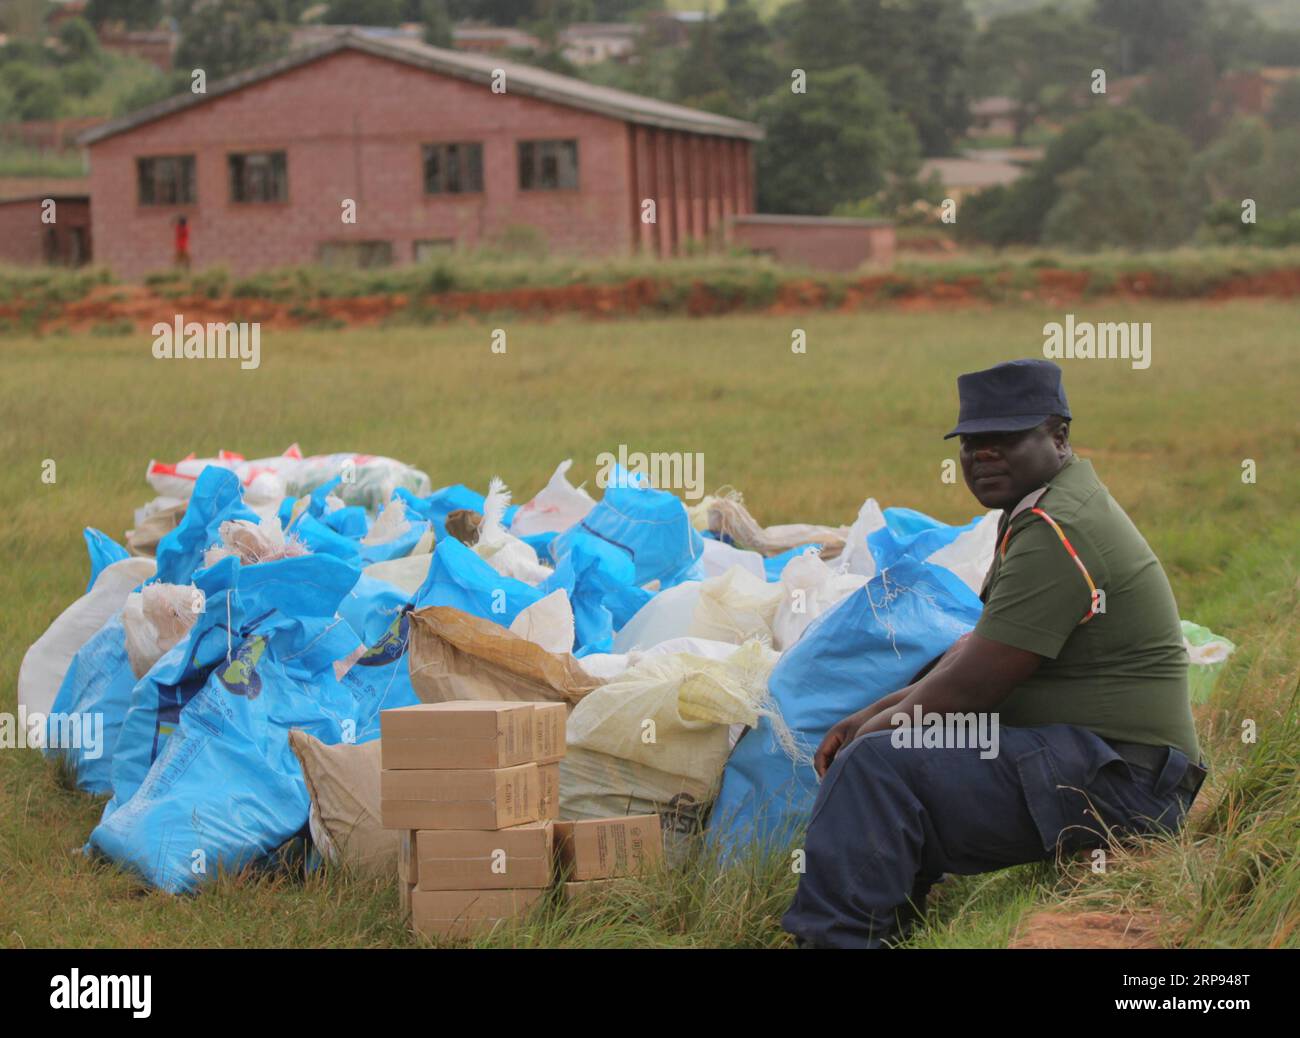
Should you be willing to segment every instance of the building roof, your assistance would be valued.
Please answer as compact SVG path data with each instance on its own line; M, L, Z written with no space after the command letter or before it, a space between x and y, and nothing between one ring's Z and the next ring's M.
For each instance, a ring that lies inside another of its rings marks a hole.
M1017 102L1012 98L1004 96L987 96L972 101L969 106L970 113L975 116L990 117L1004 116L1014 114L1018 108Z
M350 30L333 39L294 50L278 60L237 73L209 85L206 94L180 94L105 123L79 136L78 144L92 144L196 106L344 50L354 50L489 86L497 69L506 72L507 91L631 122L687 132L760 140L765 133L758 125L607 87L495 57L433 47L422 42L391 37L381 38Z
M1026 172L1023 167L1007 162L991 161L969 158L940 158L923 160L918 177L922 180L928 179L932 173L937 173L943 186L949 188L976 189L1009 184L1020 178Z

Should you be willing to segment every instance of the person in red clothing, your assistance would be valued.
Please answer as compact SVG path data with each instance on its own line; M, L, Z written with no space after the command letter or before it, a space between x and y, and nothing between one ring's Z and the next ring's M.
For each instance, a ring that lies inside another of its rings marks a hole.
M189 229L187 219L183 214L177 218L175 232L175 262L178 266L188 269L190 265L189 244Z

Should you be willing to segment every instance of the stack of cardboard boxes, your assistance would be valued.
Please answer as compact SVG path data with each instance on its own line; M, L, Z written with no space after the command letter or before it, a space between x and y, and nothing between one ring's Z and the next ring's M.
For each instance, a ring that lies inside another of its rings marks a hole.
M614 878L637 872L663 855L657 815L577 822L556 822L559 806L559 761L565 750L566 707L561 703L455 701L386 710L381 716L381 816L384 827L402 830L399 878L402 907L413 928L429 937L462 937L489 931L498 921L520 915L542 896L555 877L557 862L569 881L564 884L565 897L577 897Z
M552 820L558 815L559 760L564 754L566 708L560 703L451 702L419 705L386 711L381 715L381 815L383 826L402 830L399 870L403 905L415 929L432 937L464 936L491 928L498 920L519 915L541 896L551 881L553 850Z

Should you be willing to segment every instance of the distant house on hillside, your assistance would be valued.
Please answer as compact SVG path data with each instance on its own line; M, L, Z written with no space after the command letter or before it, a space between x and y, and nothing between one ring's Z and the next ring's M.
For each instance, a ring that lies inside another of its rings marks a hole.
M410 40L349 33L209 85L205 95L182 94L99 126L79 138L89 148L95 258L126 278L137 278L172 262L172 226L177 215L187 215L194 265L226 264L234 273L316 261L376 265L417 261L451 247L485 244L520 226L535 228L555 250L589 254L625 254L639 248L657 255L675 255L692 239L714 238L730 217L755 211L752 145L763 133L753 124L592 84L498 58L436 48Z
M1013 183L1023 175L1025 170L1022 166L1003 161L966 158L936 158L923 161L919 175L922 182L937 174L947 196L959 202L965 197L994 186L1004 186Z
M452 38L455 49L479 53L503 53L509 51L525 51L536 50L541 47L541 40L536 36L518 28L471 24L461 24L453 27Z
M606 61L626 59L635 49L638 41L644 31L643 26L635 23L574 23L561 30L558 35L558 42L562 56L577 66L596 64Z
M1013 137L1016 129L1015 117L1019 107L1013 98L1002 96L992 96L974 100L969 108L971 118L967 133L972 138L995 137Z
M1231 100L1233 111L1238 114L1249 115L1264 115L1271 109L1274 98L1281 86L1291 79L1300 77L1300 68L1286 67L1270 67L1248 72L1230 72L1223 75L1222 84Z

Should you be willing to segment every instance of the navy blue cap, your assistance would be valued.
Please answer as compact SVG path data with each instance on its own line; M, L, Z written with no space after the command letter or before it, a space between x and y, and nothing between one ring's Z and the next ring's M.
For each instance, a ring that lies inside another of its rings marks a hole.
M1048 360L1024 359L1003 363L984 370L960 375L957 380L960 407L958 424L944 439L964 434L1021 431L1035 427L1053 415L1071 418L1062 382L1062 373L1059 366Z

